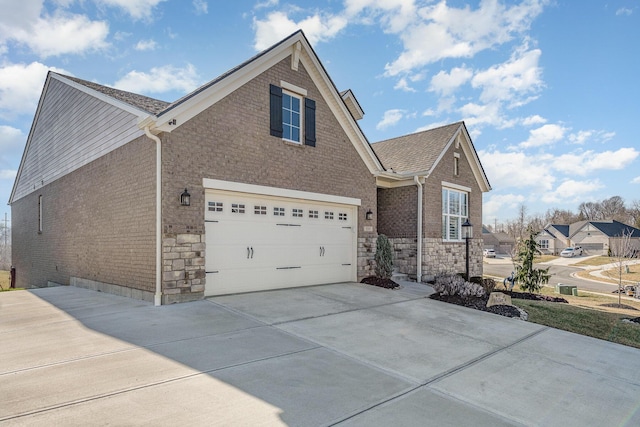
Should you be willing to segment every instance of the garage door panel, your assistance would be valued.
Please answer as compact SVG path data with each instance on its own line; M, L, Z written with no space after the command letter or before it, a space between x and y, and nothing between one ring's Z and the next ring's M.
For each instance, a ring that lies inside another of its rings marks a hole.
M228 192L208 192L205 217L207 277L205 295L213 295L329 283L353 280L355 272L353 265L355 253L354 247L356 238L354 229L356 208L353 206Z

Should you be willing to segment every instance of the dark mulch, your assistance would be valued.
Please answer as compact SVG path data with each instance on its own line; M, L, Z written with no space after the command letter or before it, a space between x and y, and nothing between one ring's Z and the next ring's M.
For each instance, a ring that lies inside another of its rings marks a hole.
M631 322L637 323L640 324L640 317L636 317L638 318L627 319Z
M444 296L439 293L434 293L429 297L432 299L459 305L508 317L520 317L520 312L516 307L505 305L497 305L490 307L486 306L489 298L488 295L484 297L477 297L463 298L459 296ZM534 300L554 302L569 303L566 299L559 297L555 297L525 292L507 291L498 291L511 296L512 299L519 299Z
M512 299L518 299L533 300L553 302L568 303L568 301L561 297L556 297L538 294L525 292L507 291L500 290L495 292L500 292L511 296Z
M368 284L380 287L389 289L393 289L399 287L400 285L393 281L394 280L381 278L374 276L370 276L362 279L361 282L362 283Z
M436 300L454 304L479 310L508 317L520 317L520 312L516 307L505 305L496 305L491 307L487 307L488 297L475 297L463 298L457 295L451 296L450 295L444 296L439 293L433 293L429 298Z

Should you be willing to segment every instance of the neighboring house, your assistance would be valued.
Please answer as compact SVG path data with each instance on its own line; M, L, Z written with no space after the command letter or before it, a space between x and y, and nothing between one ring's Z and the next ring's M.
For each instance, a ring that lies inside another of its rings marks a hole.
M459 226L468 216L473 224L481 225L482 193L490 188L463 122L370 146L356 121L364 115L351 90L339 93L302 32L298 31L274 46L171 104L52 72L48 73L11 195L13 255L18 287L41 287L50 284L72 285L152 301L157 305L198 299L213 295L358 280L372 274L377 233L389 234L399 251L396 262L407 271L424 278L442 271L464 271L464 243ZM472 239L472 275L482 275L482 240ZM416 250L421 253L422 263L416 263Z
M376 175L378 190L378 232L387 235L394 244L396 253L396 265L400 272L429 281L437 273L465 272L465 249L462 225L467 217L475 228L476 238L470 241L470 276L482 276L482 193L490 190L490 186L464 123L461 122L372 144L373 149L387 170ZM416 253L421 254L421 263L416 262Z
M536 241L538 242L541 252L545 254L559 255L561 251L567 247L571 246L569 236L569 225L549 224L536 236Z
M640 229L625 224L614 220L606 221L581 221L568 225L550 225L537 235L536 239L544 252L558 255L565 247L576 246L580 246L586 255L607 255L615 240L621 238L623 234L630 234L630 246L636 250L640 250Z
M482 231L483 243L485 249L493 249L497 253L510 255L515 247L515 239L514 239L506 233L502 232L493 232L483 226Z

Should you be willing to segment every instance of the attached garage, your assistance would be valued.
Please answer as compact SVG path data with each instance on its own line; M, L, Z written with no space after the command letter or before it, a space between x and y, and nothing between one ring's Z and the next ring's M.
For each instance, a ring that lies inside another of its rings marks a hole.
M205 296L217 295L349 281L355 281L357 273L357 212L360 200L346 197L205 179L206 196L205 200L206 274Z

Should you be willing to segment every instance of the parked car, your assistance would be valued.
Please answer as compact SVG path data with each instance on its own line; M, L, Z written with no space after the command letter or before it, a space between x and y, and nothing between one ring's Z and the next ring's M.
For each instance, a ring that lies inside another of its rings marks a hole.
M484 249L483 253L484 257L490 258L494 258L496 257L496 253L495 253L494 249Z
M560 256L564 257L568 257L581 256L583 251L581 247L575 246L577 247L568 247L563 250L560 254Z

